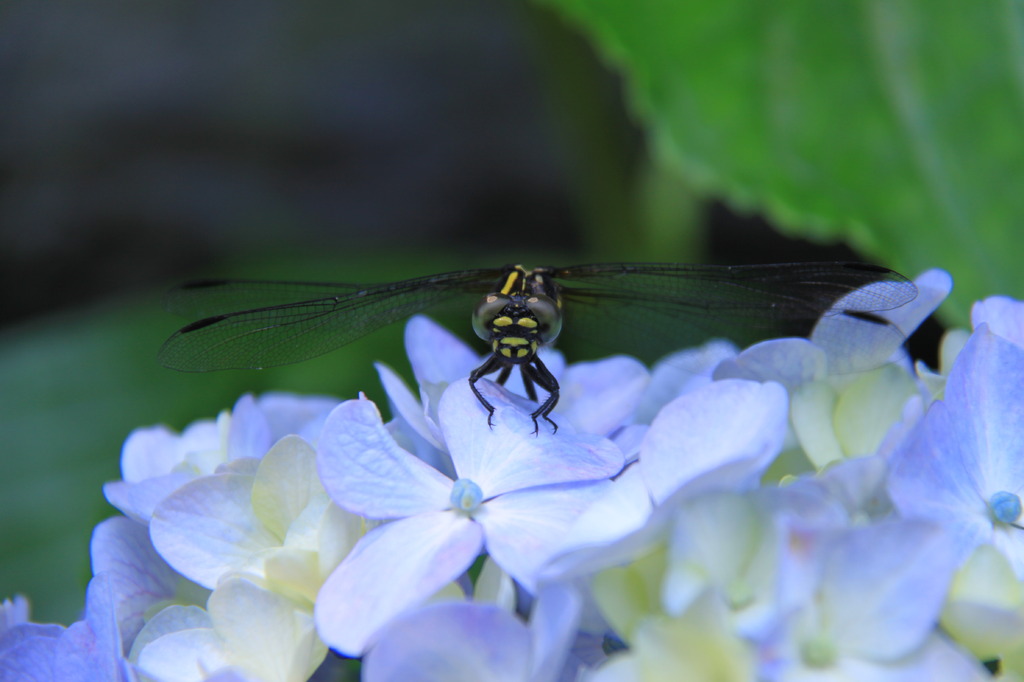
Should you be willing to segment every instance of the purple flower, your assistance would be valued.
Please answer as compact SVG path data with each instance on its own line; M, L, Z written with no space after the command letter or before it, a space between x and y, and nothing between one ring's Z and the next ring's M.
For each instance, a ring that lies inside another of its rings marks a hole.
M578 599L571 591L556 586L541 591L528 627L513 614L495 605L471 602L445 602L432 604L395 618L383 629L377 642L364 658L363 679L367 682L386 682L392 680L489 680L513 682L547 682L559 679L569 647L574 637L579 608Z
M499 566L528 590L533 590L536 573L545 560L558 549L570 524L608 485L606 479L622 469L622 452L605 438L561 428L556 436L543 428L535 436L529 404L490 382L480 386L496 409L491 429L481 406L464 381L449 385L438 405L438 421L457 476L454 481L400 447L383 424L375 405L363 399L344 403L329 416L318 449L321 480L333 500L342 508L373 519L393 519L368 533L328 579L317 598L316 619L321 636L330 646L353 656L362 652L378 629L396 615L420 603L464 572L484 548Z
M1019 495L1024 486L1024 459L1019 455L1024 437L1024 349L994 334L983 323L972 335L953 366L946 385L944 399L931 405L923 420L893 455L890 489L895 507L905 516L933 519L943 524L953 536L961 561L979 544L993 543L1009 558L1018 576L1024 576L1024 533L1020 520L1021 508Z

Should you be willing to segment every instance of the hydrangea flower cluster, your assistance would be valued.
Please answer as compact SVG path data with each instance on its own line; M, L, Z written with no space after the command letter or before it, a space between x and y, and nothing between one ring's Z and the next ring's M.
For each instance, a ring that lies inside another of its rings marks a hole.
M299 682L310 679L551 681L572 680L874 681L1024 679L1024 456L1024 303L995 297L974 306L971 330L947 333L938 369L912 364L868 323L862 333L824 320L810 340L779 339L740 351L719 341L681 352L650 369L625 356L567 366L555 350L543 356L562 387L556 430L535 429L519 387L479 383L495 410L492 428L464 378L481 361L476 352L426 318L412 318L405 332L418 392L385 365L377 367L389 399L390 422L372 401L286 395L243 396L229 412L176 433L158 425L131 433L122 450L122 480L106 485L106 498L124 514L98 524L91 540L92 569L83 619L69 626L32 623L23 596L3 602L0 621L0 678L10 682L56 680ZM918 278L918 300L887 315L901 339L935 309L952 287L948 274L933 270ZM853 374L840 371L864 344L893 355L874 370Z

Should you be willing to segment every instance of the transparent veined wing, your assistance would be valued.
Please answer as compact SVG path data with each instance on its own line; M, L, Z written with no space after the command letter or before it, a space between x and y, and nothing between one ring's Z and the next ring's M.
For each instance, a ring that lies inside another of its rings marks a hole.
M904 340L901 332L876 313L897 308L913 300L918 295L914 284L894 271L866 264L838 262L727 266L678 264L617 263L551 268L566 303L565 330L589 346L634 354L649 362L680 348L696 346L711 338L727 338L742 346L775 337L808 336L822 318L841 317L856 325L875 327L874 337L864 335L864 343L877 343L883 337L897 346ZM866 359L864 369L874 360Z
M493 268L456 272L376 285L286 282L251 280L202 280L182 285L168 293L166 305L171 311L203 317L175 332L160 349L158 359L165 366L182 371L204 371L241 368L263 368L298 362L316 357L347 344L380 328L459 297L466 297L468 311L477 297L486 293L502 270Z

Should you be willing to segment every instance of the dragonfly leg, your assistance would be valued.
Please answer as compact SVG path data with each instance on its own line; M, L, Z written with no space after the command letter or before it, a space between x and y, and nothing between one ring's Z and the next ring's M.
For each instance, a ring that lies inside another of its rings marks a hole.
M523 381L524 389L528 398L534 402L538 402L537 394L534 381L526 371L521 371L521 376ZM520 370L524 370L529 365L522 365Z
M556 379L538 357L534 356L530 363L521 365L521 370L525 384L535 384L550 394L535 412L531 414L535 427L534 432L535 436L539 432L538 418L543 418L553 426L553 432L557 432L558 426L549 416L559 401L559 385Z
M498 376L495 380L496 383L500 385L504 385L508 379L514 366L510 365L505 365L501 370Z
M498 357L491 355L482 365L472 371L469 377L469 384L472 391L480 403L488 412L488 417L487 422L489 427L493 428L492 419L495 409L484 397L476 386L476 383L483 377L500 369L502 370L499 380L500 384L502 378L507 380L511 367L502 362Z

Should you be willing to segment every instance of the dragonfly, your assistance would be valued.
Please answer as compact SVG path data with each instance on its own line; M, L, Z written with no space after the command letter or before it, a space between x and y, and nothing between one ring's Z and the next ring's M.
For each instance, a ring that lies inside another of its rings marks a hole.
M915 285L896 271L857 261L726 266L666 263L609 263L529 269L517 264L496 268L471 269L378 284L209 279L187 282L169 291L165 304L169 311L197 319L171 335L159 350L159 361L168 368L190 372L279 366L311 359L350 343L385 326L442 305L464 304L476 334L488 344L490 354L467 378L472 391L492 421L495 409L476 386L483 377L497 373L496 382L502 385L518 367L527 397L539 406L531 413L536 434L540 418L557 428L550 416L559 401L559 384L537 352L555 342L564 328L586 340L649 360L715 338L726 338L741 346L776 337L807 336L821 320L836 317L882 329L902 340L902 334L882 315L912 301L918 295ZM548 394L538 401L537 387Z

